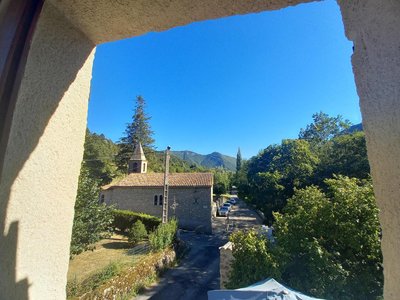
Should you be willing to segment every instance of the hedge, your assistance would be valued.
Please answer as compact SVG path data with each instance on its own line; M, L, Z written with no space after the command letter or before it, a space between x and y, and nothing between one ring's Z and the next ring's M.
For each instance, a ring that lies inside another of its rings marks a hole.
M135 222L139 220L145 225L147 231L150 232L154 230L161 222L160 218L149 215L142 213L135 212L127 210L113 210L112 214L114 218L112 225L113 229L117 228L121 231L124 232L132 227Z

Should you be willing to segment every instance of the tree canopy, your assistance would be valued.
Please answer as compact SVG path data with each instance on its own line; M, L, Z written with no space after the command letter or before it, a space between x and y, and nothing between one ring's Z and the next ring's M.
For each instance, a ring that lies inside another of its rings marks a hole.
M90 177L94 179L99 180L101 185L107 184L111 182L113 178L119 175L115 161L115 157L118 151L117 145L103 135L99 135L91 132L87 128L86 133L84 148L84 153L83 160L84 162Z
M306 140L310 142L314 145L319 145L329 140L340 133L349 128L351 124L348 120L343 120L343 117L339 115L335 117L330 117L328 114L321 112L313 114L313 122L307 125L305 129L301 129L299 134L299 138Z
M232 288L245 286L267 277L273 276L289 286L315 296L331 299L381 299L383 283L380 224L371 181L364 132L346 130L350 123L343 120L341 116L331 117L321 112L313 115L313 122L300 132L298 140L283 140L280 145L271 145L245 163L240 173L242 177L239 187L239 196L262 210L275 229L275 243L271 244L265 238L254 232L233 234L231 240L235 243L233 270L228 285Z
M242 180L237 180L240 196L264 212L268 222L273 222L273 211L281 211L285 205L288 198L292 196L295 190L313 184L325 186L324 180L335 175L342 175L364 179L369 177L369 166L366 149L364 132L353 132L349 133L345 130L350 122L343 120L341 116L331 117L321 112L313 115L314 122L308 125L306 129L300 132L300 139L284 140L278 145L270 145L248 161L245 172L239 172Z
M117 164L120 170L126 171L127 165L130 157L132 156L135 143L141 143L146 155L154 149L154 140L152 136L153 134L149 121L151 118L146 114L145 109L145 99L141 96L137 96L134 111L132 118L132 122L128 123L123 137L121 137L119 144L118 142L119 149L117 157Z
M92 247L94 243L107 236L111 230L112 215L111 211L112 207L99 203L99 182L92 178L86 165L83 163L81 168L81 172L79 178L77 195L75 205L75 212L73 224L70 252L72 256Z
M242 287L268 277L274 277L291 287L318 297L324 297L330 299L378 299L382 294L383 281L382 264L382 256L380 246L380 229L378 217L378 210L376 206L371 181L339 176L325 181L327 187L326 192L315 186L309 186L303 189L296 190L281 213L275 213L275 244L269 243L266 238L253 232L246 233L240 232L232 235L231 239L234 244L234 258L233 267L228 286L232 288Z
M287 198L293 196L293 189L302 187L309 183L317 165L318 161L318 157L311 151L309 143L304 140L283 140L281 145L273 145L268 147L250 160L248 167L248 179L249 189L247 197L249 201L262 210L268 219L272 219L272 212L281 210L284 206Z

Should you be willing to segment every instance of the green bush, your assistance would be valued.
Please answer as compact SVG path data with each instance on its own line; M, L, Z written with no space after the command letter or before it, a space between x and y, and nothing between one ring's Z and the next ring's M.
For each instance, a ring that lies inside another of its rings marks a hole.
M146 229L143 223L139 220L135 222L129 231L128 236L128 242L134 245L143 240L146 238L147 238L148 234Z
M121 231L124 232L132 227L135 222L139 220L143 223L149 233L154 230L161 222L160 218L159 218L142 213L134 212L126 210L113 210L112 214L114 218L112 225L113 229L117 228Z
M164 224L160 224L154 232L150 233L149 238L150 246L153 252L154 251L159 251L165 249L173 244L174 241L176 236L177 226L177 219L173 219L168 222Z

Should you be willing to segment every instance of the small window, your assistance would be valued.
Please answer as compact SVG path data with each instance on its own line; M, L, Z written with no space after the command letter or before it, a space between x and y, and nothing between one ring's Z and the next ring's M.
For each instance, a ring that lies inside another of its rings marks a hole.
M154 205L157 205L158 201L158 197L156 194L154 197Z
M145 171L146 173L146 165L147 164L143 163L143 169L142 167L144 173Z
M101 196L100 203L104 203L105 201L105 196L103 193Z
M160 195L159 198L159 205L163 205L163 195Z

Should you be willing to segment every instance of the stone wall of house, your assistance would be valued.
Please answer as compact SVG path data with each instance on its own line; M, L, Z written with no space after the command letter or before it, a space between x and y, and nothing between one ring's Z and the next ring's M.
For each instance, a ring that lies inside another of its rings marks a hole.
M170 187L169 192L169 217L176 216L182 229L197 230L208 233L212 232L211 218L212 212L212 187ZM146 213L152 215L162 217L162 206L159 201L159 196L163 194L163 188L141 187L115 187L101 192L104 197L104 202L109 205L115 204L119 209L123 209ZM157 203L155 206L155 196L157 196Z
M231 271L231 266L233 259L232 249L233 243L229 242L219 248L220 252L220 287L221 289L225 289L225 285L228 280L230 271Z

